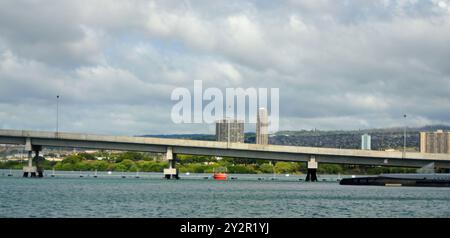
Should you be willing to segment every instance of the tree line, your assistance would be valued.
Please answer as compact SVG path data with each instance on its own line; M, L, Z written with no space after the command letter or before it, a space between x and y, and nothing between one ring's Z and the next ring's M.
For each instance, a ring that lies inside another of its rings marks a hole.
M95 171L144 172L162 172L164 168L167 168L167 161L162 160L162 156L154 153L134 152L111 153L105 152L98 152L94 154L80 153L66 156L62 161L57 162L45 160L42 158L35 158L39 166L46 170L77 171ZM229 173L252 174L268 173L285 174L305 174L307 171L306 162L293 162L275 161L271 162L264 160L237 158L232 158L226 157L218 160L215 156L211 156L177 155L177 167L182 174L186 172L195 173L212 173L216 168L225 167ZM415 169L391 167L357 166L330 164L319 164L318 171L319 174L368 174L391 173L410 173L415 172ZM27 162L10 161L0 163L0 169L21 169Z

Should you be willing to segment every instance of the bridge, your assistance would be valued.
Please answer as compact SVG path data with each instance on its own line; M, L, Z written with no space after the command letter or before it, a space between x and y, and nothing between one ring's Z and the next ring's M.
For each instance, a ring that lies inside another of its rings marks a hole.
M42 171L37 171L36 167L32 166L32 153L38 156L43 147L65 147L108 150L115 150L149 152L164 153L169 166L164 171L166 178L178 178L178 171L176 167L176 154L201 155L269 160L276 161L307 162L308 166L307 180L315 178L315 172L319 163L366 165L412 167L420 168L433 162L436 167L450 168L450 154L436 154L411 152L362 150L309 147L273 145L266 145L242 143L235 143L179 139L155 138L123 136L114 136L56 132L16 130L8 130L0 129L0 144L8 144L25 145L25 149L28 153L28 166L24 167L24 176L30 176L42 175Z

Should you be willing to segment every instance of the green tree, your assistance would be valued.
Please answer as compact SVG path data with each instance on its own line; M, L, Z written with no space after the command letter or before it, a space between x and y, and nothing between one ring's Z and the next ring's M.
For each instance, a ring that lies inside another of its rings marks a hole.
M96 160L96 159L95 155L87 153L79 153L78 156L85 160Z
M216 161L215 157L213 156L207 156L189 155L183 155L179 154L178 156L177 154L177 159L180 164L199 163L209 162L213 162Z
M126 167L122 164L121 163L117 163L113 166L112 170L117 171L123 172L126 171Z
M80 162L79 162L73 165L74 166L74 170L81 171L87 171L91 170L91 166L89 165L90 164L82 161Z
M80 156L78 155L73 154L75 155L70 155L66 157L62 160L62 163L69 164L75 164L80 162L84 159Z
M138 161L136 164L136 165L139 170L139 171L152 172L162 172L164 168L168 167L167 166L167 162L163 162L147 161Z
M344 171L341 165L333 164L321 164L320 166L319 164L317 171L318 173L327 174L334 174L343 173Z
M298 163L288 162L287 162L280 161L275 164L275 169L276 173L295 173L299 171L300 167Z
M106 171L108 168L108 164L109 166L108 162L104 161L94 161L92 164L92 168L97 170L100 171Z
M207 166L203 164L199 163L190 163L192 164L188 164L184 165L183 170L183 172L202 173L204 173Z
M124 165L123 166L125 169L125 171L131 170L129 169L134 165L136 164L131 160L129 159L125 159L123 160L118 164Z
M263 173L273 173L274 171L274 166L268 163L266 163L259 166L259 171Z
M246 165L233 165L235 166L230 166L228 167L228 171L231 173L241 173L253 174L257 173L254 167Z
M116 159L115 161L119 163L123 161L124 160L128 160L135 161L144 160L145 156L141 153L137 152L133 152L129 151L128 152L120 153Z

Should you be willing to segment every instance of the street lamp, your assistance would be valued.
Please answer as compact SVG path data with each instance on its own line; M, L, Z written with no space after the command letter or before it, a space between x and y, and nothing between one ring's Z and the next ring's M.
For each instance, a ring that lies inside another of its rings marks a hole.
M60 96L58 94L56 97L56 101L57 105L55 106L57 106L56 111L56 133L60 132L59 131L59 100Z
M403 138L404 136L403 145L403 158L405 158L406 148L406 119L407 115L405 113L403 116L405 119L404 130L404 134Z

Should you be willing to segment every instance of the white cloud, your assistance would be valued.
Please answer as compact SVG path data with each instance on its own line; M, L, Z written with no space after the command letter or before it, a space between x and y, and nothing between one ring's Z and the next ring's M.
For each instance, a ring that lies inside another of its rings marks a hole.
M396 125L398 112L411 114L411 124L449 123L450 97L450 71L448 67L450 51L450 18L448 1L412 1L408 0L372 1L284 1L280 4L256 1L147 1L143 0L123 1L1 1L0 6L0 103L2 110L0 127L39 129L53 128L52 120L21 120L26 114L24 110L44 118L52 113L55 94L62 94L67 109L66 130L77 131L138 134L156 132L160 133L209 131L206 125L175 125L170 122L170 92L176 87L192 88L193 80L202 79L207 87L280 87L281 129L375 127Z

